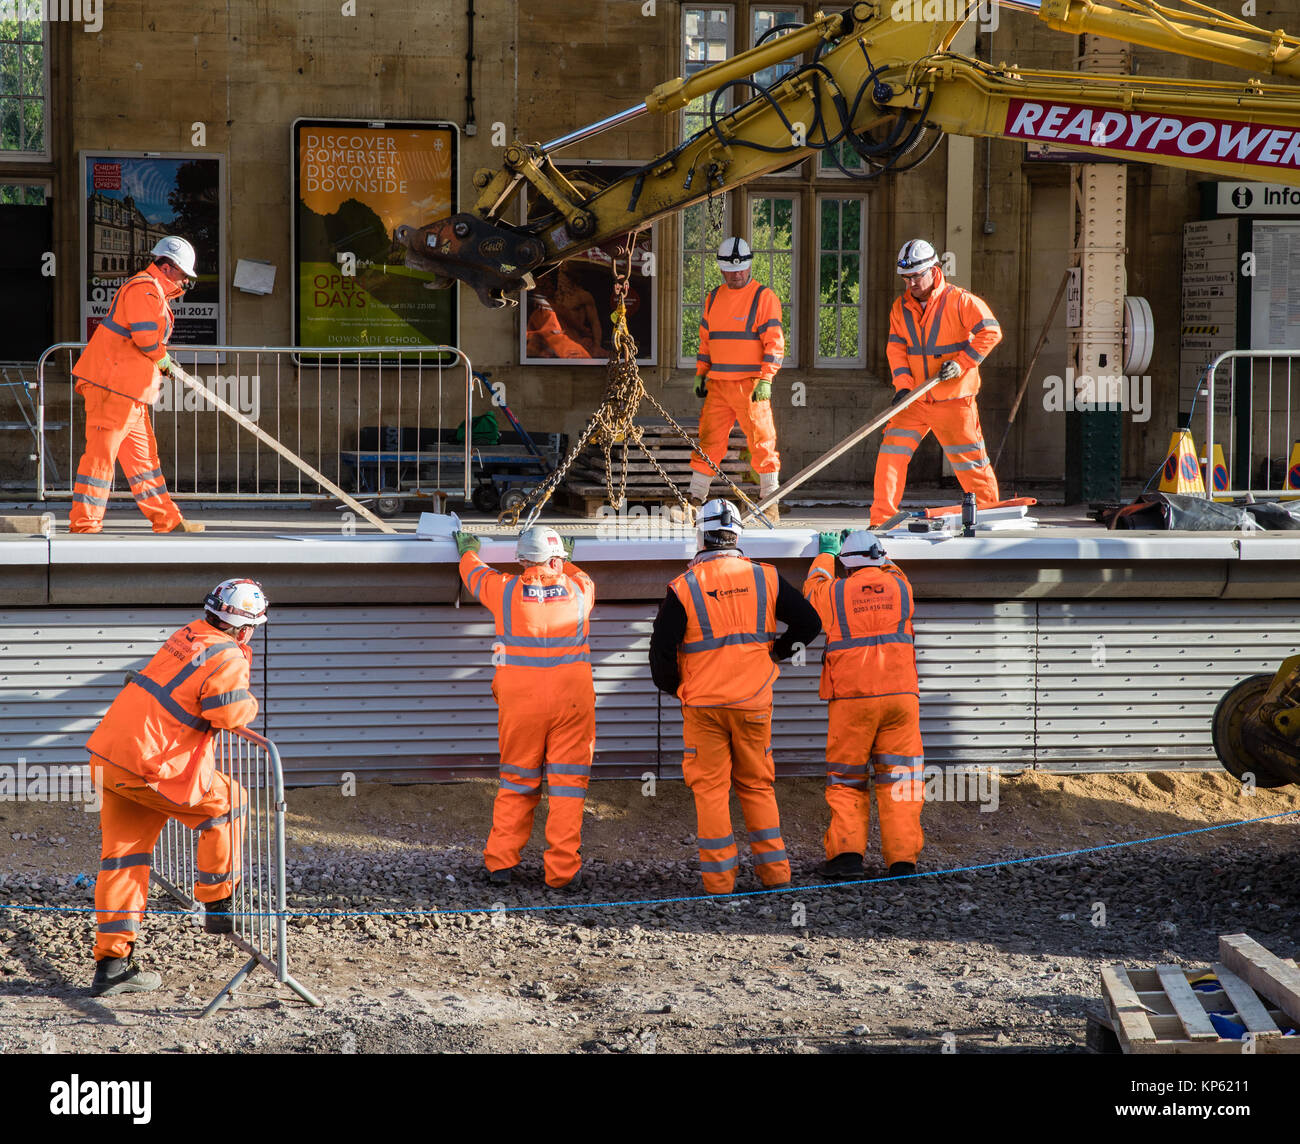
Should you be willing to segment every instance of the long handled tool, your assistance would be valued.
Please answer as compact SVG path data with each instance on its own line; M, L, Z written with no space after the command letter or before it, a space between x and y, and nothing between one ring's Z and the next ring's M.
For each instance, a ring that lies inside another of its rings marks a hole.
M890 407L866 424L855 431L817 459L776 490L758 502L756 509L760 513L778 501L783 496L809 479L826 466L844 454L872 433L883 426L939 383L941 377L935 376L912 390L905 399Z
M1040 352L1048 338L1048 333L1067 288L1070 278L1068 269L1064 274L1035 346L1024 371L1021 383L1009 413L1007 423L997 452L993 458L993 467L996 469L1027 388L1033 370Z
M229 415L261 441L266 444L318 484L385 533L396 534L397 530L370 511L318 471L260 428L255 423L208 388L198 379L189 374L173 361L170 372L172 376L179 379L188 387L203 395L204 399Z

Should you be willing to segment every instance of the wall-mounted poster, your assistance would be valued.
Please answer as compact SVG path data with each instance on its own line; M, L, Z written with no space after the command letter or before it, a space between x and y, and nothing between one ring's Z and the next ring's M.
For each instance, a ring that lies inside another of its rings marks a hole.
M223 156L190 153L82 152L81 234L84 257L81 269L81 333L86 339L105 316L119 285L150 264L152 247L165 235L178 235L191 243L196 253L197 284L171 305L176 318L171 346L225 344L225 189Z
M416 266L409 247L398 239L399 228L419 229L456 211L458 133L455 124L334 120L296 120L292 128L295 215L294 230L295 344L302 346L372 346L414 347L458 344L458 289L434 289L439 277L432 269Z
M607 243L587 248L546 273L537 275L535 288L522 294L521 306L520 359L522 364L606 364L611 350L614 301L614 262L616 255L625 271L626 234ZM632 256L632 270L627 301L627 322L638 348L638 363L648 365L657 362L657 303L654 272L655 232L653 226L641 232ZM602 187L640 168L639 164L590 161L556 162L556 166L570 179ZM529 218L544 216L546 204L533 194L528 201Z

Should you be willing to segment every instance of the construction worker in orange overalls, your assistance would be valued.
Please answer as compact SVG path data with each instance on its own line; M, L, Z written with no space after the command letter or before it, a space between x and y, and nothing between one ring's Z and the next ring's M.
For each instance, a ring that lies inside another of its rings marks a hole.
M460 574L470 593L493 613L496 629L493 658L496 668L492 688L499 710L500 783L484 859L491 883L508 884L520 862L520 852L530 838L544 771L549 798L544 859L545 885L572 892L581 889L581 826L595 743L595 696L588 639L589 620L595 597L594 583L571 559L573 544L547 527L527 528L518 538L515 555L523 570L519 576L500 573L479 559L480 539L462 530L453 534L460 554Z
M790 658L797 645L808 645L821 631L815 610L769 565L747 559L738 547L742 531L739 511L727 500L714 499L702 506L697 516L696 555L685 573L672 581L654 622L650 646L650 667L656 687L681 698L684 722L683 775L694 796L697 814L697 844L704 888L710 894L729 894L734 888L739 857L730 817L729 798L733 782L740 802L755 870L765 888L788 885L791 877L773 786L775 773L771 751L772 687L779 673L777 662ZM777 622L788 625L778 636Z
M161 375L170 375L173 363L166 349L174 325L169 301L182 295L196 275L194 249L185 239L169 235L153 247L154 262L120 286L105 317L95 329L72 369L76 391L82 394L86 405L86 447L77 467L69 531L81 533L100 533L114 478L115 463L120 462L136 502L156 532L203 532L203 524L185 520L166 489L148 409L160 393Z
M772 383L784 360L781 302L774 291L751 278L752 253L747 242L737 237L725 238L716 255L724 282L706 297L700 327L695 395L703 400L699 429L700 449L718 467L725 457L731 429L738 419L748 443L753 471L759 475L760 500L779 488L780 461L770 400ZM688 500L698 509L707 498L714 472L698 452L692 456ZM779 522L779 509L774 505L765 512L774 525Z
M252 634L265 622L268 602L259 584L250 579L222 581L204 600L205 615L172 634L143 670L131 676L88 741L91 771L101 792L102 860L95 888L97 931L94 950L97 965L91 992L97 996L152 990L161 986L160 974L142 969L133 958L138 921L146 905L151 857L158 836L170 817L200 832L196 853L194 899L205 903L205 930L213 935L233 932L232 900L239 879L240 819L247 811L244 789L215 768L213 741L216 729L245 727L255 719L259 706L249 690Z
M987 304L973 293L946 282L934 248L925 240L911 240L901 248L897 265L906 287L891 308L887 352L897 404L911 390L938 374L943 382L893 418L886 426L875 469L874 497L870 513L870 526L877 527L897 514L906 483L909 460L928 432L935 434L964 491L975 493L977 507L990 508L1000 500L997 480L987 456L976 401L981 382L979 366L1002 338L1000 326Z
M590 351L566 333L551 302L542 294L534 292L530 296L530 311L526 326L526 354L531 357L589 359L593 356Z
M919 722L919 693L912 622L913 596L908 578L887 557L877 537L867 530L820 533L819 548L802 591L818 612L826 636L819 696L829 701L826 798L832 817L824 838L827 861L818 872L829 880L862 874L870 820L869 778L874 779L883 853L890 877L913 875L924 840L920 821L924 789L924 761ZM849 573L836 577L835 560L837 553Z

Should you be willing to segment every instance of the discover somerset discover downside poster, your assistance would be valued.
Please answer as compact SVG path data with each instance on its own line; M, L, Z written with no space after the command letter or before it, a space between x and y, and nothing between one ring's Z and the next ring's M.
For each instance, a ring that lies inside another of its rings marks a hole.
M407 247L396 238L400 226L418 229L455 211L458 135L454 124L331 120L297 120L292 127L295 215L294 231L295 343L300 346L361 346L414 348L458 343L457 289L434 289L435 273L410 266Z

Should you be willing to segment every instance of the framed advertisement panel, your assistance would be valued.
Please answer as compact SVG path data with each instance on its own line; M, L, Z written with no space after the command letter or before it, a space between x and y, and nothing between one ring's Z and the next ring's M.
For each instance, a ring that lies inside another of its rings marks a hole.
M359 345L414 347L459 343L458 289L434 289L437 273L412 265L411 251L396 238L399 227L418 229L457 210L458 127L446 122L382 122L336 119L298 119L291 127L294 210L292 269L295 344L308 346Z
M81 335L87 339L107 313L118 287L152 262L151 250L159 239L171 233L187 239L196 251L197 284L170 305L177 321L169 345L222 345L226 339L226 192L224 156L193 153L84 151L80 153L81 183Z
M613 263L626 244L626 234L609 242L585 249L537 278L534 290L521 292L520 364L604 365L608 362L613 330ZM641 233L633 255L627 306L627 322L638 348L638 364L649 365L657 363L656 229L652 226ZM587 160L567 162L557 160L556 165L570 179L601 187L641 168L641 164ZM528 210L531 216L541 209L535 198L529 197Z

